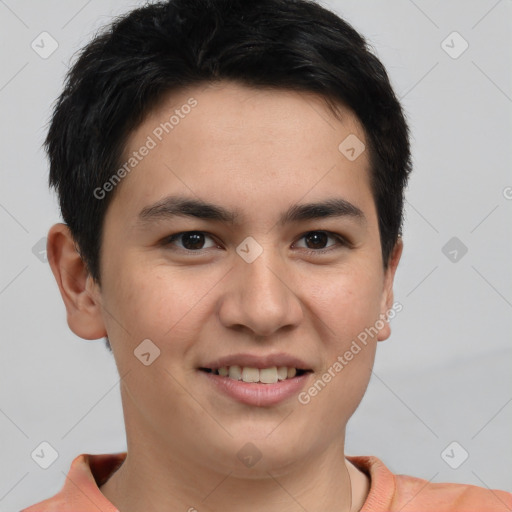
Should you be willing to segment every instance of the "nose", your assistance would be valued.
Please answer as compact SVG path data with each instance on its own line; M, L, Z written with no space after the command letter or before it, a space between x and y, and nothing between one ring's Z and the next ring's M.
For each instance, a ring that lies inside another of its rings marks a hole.
M300 301L293 289L297 286L289 269L278 257L268 257L265 250L254 262L248 263L241 259L235 263L235 268L228 274L229 280L221 301L219 312L220 321L228 328L243 330L249 330L251 334L260 337L268 337L281 330L296 327L301 321L303 317L303 312Z

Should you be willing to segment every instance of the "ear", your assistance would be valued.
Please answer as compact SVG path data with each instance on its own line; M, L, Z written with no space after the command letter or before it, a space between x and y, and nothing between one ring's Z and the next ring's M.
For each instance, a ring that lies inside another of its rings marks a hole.
M84 339L91 340L97 339L107 336L102 316L101 295L99 286L88 273L86 266L76 248L75 242L67 225L59 222L50 228L47 239L47 257L56 280L67 311L67 321L70 328L76 335Z
M384 277L384 284L381 305L380 319L382 319L385 323L384 327L380 329L377 337L378 341L384 341L390 336L391 332L390 326L387 319L388 315L388 311L392 309L394 301L393 286L395 274L397 268L403 251L403 242L401 237L399 237L392 251Z

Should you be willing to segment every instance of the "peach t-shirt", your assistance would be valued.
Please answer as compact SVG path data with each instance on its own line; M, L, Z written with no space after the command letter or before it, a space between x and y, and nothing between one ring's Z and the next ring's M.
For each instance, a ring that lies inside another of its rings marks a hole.
M504 491L494 490L471 485L447 483L431 483L423 479L402 475L394 475L378 458L371 456L350 456L346 458L368 475L371 480L370 490L361 512L508 512L512 511L512 494ZM73 460L65 482L61 491L53 497L24 509L20 512L61 512L65 511L82 512L120 512L103 495L99 489L120 466L126 457L126 452L96 455L88 454L81 454Z

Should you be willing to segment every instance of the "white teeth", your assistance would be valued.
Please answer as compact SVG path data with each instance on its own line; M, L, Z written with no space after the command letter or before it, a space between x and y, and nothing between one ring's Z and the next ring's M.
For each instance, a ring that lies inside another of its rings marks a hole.
M269 384L274 383L278 381L277 367L270 367L272 368L268 368L259 370L259 380L263 383Z
M245 367L244 367L242 371L242 381L247 382L258 382L260 379L260 372L257 368Z
M294 377L297 373L296 368L283 366L277 367L272 367L260 369L253 367L242 367L238 365L219 367L217 370L218 375L224 377L228 377L235 380L241 380L248 383L260 383L271 384Z
M240 366L236 365L229 367L229 378L236 380L241 380L242 378L242 370Z
M284 366L282 366L277 368L277 373L279 381L280 380L284 380L287 378L288 368Z

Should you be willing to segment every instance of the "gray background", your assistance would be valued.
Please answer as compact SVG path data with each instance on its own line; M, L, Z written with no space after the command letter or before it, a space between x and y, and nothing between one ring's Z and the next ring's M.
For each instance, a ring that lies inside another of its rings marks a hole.
M512 100L512 4L511 0L449 1L394 0L390 1L324 1L365 34L386 66L410 120L415 168L407 194L404 256L397 276L395 294L404 307L393 322L393 337L379 346L374 375L367 394L348 427L347 454L376 454L395 472L415 475L429 480L463 482L512 491L512 404L512 351L510 340L512 321L512 245L511 241L512 183L510 143ZM1 65L0 69L1 153L0 225L2 234L0 277L1 347L0 366L0 511L16 510L54 494L61 488L71 460L80 453L110 453L126 449L116 367L103 342L87 342L73 335L66 325L64 306L50 270L38 250L51 225L60 220L55 197L47 190L47 162L41 147L53 102L59 94L70 57L105 23L139 3L122 0L56 1L0 0ZM30 456L43 440L49 442L60 455L48 469L41 469ZM59 43L56 52L44 59L30 45L45 30ZM459 246L441 250L453 236ZM459 56L466 40L470 47ZM462 256L461 243L469 250Z

